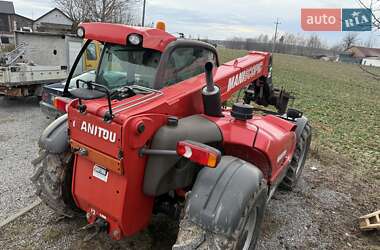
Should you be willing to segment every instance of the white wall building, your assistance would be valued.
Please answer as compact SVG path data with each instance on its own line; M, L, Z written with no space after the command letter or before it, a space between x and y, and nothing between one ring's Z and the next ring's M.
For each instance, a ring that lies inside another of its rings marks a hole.
M73 29L74 21L67 16L67 15L57 8L54 8L34 21L33 28L34 31L43 32L51 32L60 33L60 32L64 33L69 32Z
M380 67L380 58L378 57L369 57L367 58L363 58L362 62L362 66L363 65L367 66Z

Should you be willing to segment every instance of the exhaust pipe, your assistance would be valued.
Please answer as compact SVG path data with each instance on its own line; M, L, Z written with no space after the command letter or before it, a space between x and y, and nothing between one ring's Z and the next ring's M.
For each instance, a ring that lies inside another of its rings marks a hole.
M220 91L219 87L214 85L213 79L212 68L213 70L213 65L210 61L205 64L205 69L206 81L207 85L203 88L202 93L204 109L205 114L211 116L220 117L222 116L221 99Z

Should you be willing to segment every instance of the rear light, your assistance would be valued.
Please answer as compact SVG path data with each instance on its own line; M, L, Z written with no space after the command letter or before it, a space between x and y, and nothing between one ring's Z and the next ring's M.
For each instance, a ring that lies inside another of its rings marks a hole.
M61 97L55 97L54 101L53 103L55 108L59 111L65 113L67 112L67 108L69 103L71 100L72 99Z
M192 161L201 165L206 166L211 168L215 168L218 164L221 158L221 154L220 151L214 148L204 144L187 140L188 141L181 141L177 143L177 154L180 156L187 158Z

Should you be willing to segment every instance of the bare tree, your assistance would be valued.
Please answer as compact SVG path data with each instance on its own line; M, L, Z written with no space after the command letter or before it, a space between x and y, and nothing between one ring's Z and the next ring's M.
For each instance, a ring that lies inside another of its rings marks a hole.
M228 47L234 49L244 49L244 48L246 45L246 39L240 37L236 37L236 36L234 37L226 40L228 41L227 44Z
M290 45L297 45L297 39L295 35L291 33L288 33L288 32L284 34L284 43Z
M342 41L342 46L344 50L346 50L348 49L357 43L358 43L358 34L356 33L349 32L351 33L347 33L344 37Z
M307 46L307 41L302 34L297 34L296 39L296 45L299 46Z
M312 34L307 40L306 47L314 49L318 49L325 48L328 47L325 45L317 34Z
M342 46L343 45L339 43L337 44L336 44L330 47L330 51L331 50L335 52L339 53L345 50L344 49Z
M371 10L372 14L372 22L373 28L374 28L378 30L380 29L380 13L379 15L380 7L380 0L368 0L368 4L366 0L356 0L359 5L364 8Z
M55 0L58 8L59 8L77 23L85 21L98 21L102 22L123 23L131 23L132 16L128 12L128 6L135 0Z

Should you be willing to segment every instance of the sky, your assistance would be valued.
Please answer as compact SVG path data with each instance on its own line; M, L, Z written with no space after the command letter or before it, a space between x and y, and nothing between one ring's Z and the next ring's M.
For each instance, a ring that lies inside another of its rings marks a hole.
M168 31L172 33L180 32L193 37L198 37L212 39L226 39L234 37L250 38L255 37L261 34L265 34L272 38L274 32L276 19L279 18L279 36L287 32L304 35L306 38L314 33L302 31L300 17L301 8L359 8L360 6L356 0L246 0L155 0L147 0L146 13L147 24L161 19L166 22ZM54 0L14 0L16 13L32 18L37 18L54 7ZM339 43L346 32L315 32L327 45L332 46ZM380 39L379 32L360 32L359 38L362 42L366 42L370 37L375 41L375 46L380 48Z

